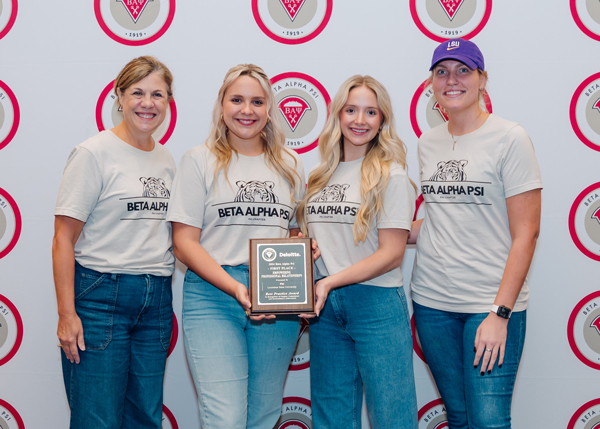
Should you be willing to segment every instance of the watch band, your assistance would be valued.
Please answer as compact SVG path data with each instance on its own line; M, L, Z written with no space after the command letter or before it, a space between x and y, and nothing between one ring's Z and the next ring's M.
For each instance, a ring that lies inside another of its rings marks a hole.
M510 318L512 314L512 310L509 308L505 306L499 306L494 304L491 309L490 311L505 319L509 319Z

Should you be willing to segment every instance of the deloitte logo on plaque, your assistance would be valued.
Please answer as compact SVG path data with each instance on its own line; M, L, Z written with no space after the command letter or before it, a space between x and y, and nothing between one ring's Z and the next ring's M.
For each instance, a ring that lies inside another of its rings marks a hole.
M575 22L581 31L593 39L600 41L600 2L588 0L570 0L570 5L571 13Z
M330 101L329 95L323 86L313 77L300 73L291 72L278 75L271 79L272 88L275 95L275 101L283 123L287 146L299 153L305 153L316 147L321 133L328 117L328 108Z
M572 98L569 111L571 124L575 133L581 141L589 147L600 152L600 73L596 73L585 80L578 86ZM600 7L600 2L597 3Z
M287 397L283 399L281 416L276 424L275 423L274 429L313 429L312 420L312 416L311 403L309 399L298 397Z
M573 415L569 422L567 429L600 429L600 399L595 399L588 402L579 408Z
M274 249L270 248L265 248L262 253L262 256L264 260L270 262L276 259L277 255L277 253Z
M172 23L175 11L175 0L94 0L94 9L97 21L102 29L109 37L118 42L126 45L135 46L145 45L158 39L164 34Z
M444 405L441 399L438 399L430 402L420 409L418 413L418 429L437 429L448 428L446 412Z
M0 398L0 429L25 429L23 421L21 417L18 413L15 408L5 401Z
M577 197L572 205L569 215L569 230L573 241L579 250L588 257L600 262L600 181L583 190Z
M417 89L412 98L410 108L410 118L412 127L417 136L420 137L422 133L436 126L448 121L448 117L437 101L433 91L431 82L427 79ZM486 90L482 92L484 102L488 112L492 114L492 103Z
M567 335L572 350L579 360L589 367L600 370L600 290L585 297L576 305L571 314L568 323Z
M0 39L4 37L12 28L16 19L18 8L18 4L17 0L0 0Z
M121 123L123 119L123 114L119 110L118 99L113 90L114 84L114 80L104 88L101 93L96 106L96 122L99 131L111 129ZM153 134L154 140L164 145L172 135L177 121L177 109L173 97L169 104L164 121Z
M20 117L20 109L16 98L14 94L8 86L4 82L0 81L0 149L1 149L8 145L15 135L19 125Z
M452 38L459 38L470 39L479 33L486 25L490 17L492 6L492 0L410 0L410 9L413 20L422 33L434 40L440 42Z
M333 8L333 0L252 0L252 10L255 21L263 32L272 39L278 42L286 44L300 44L311 40L318 36L328 24Z

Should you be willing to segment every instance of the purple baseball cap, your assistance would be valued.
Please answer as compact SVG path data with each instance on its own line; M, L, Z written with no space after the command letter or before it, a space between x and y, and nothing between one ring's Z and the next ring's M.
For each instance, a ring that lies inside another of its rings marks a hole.
M475 43L461 38L451 39L441 44L434 50L430 71L434 68L435 65L441 61L450 59L460 61L472 69L477 69L484 70L484 60L483 55Z

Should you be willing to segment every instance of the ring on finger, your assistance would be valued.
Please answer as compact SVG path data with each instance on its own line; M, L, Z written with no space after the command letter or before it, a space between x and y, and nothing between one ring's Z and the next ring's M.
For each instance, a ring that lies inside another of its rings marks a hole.
M492 349L488 349L486 348L487 353L488 352L492 352Z

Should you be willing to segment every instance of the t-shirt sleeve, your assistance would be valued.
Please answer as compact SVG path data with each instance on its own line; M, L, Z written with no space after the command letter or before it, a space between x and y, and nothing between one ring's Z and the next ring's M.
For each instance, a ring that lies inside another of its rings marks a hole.
M531 139L522 126L518 125L508 131L505 151L500 166L500 172L504 187L505 198L507 198L530 190L542 188L542 184L540 171Z
M203 225L205 210L205 203L207 195L204 173L197 159L188 152L183 157L177 170L173 184L166 221L181 223L202 229Z
M296 170L301 179L297 183L294 194L295 203L294 214L289 224L289 229L298 228L296 216L296 210L299 203L305 195L306 189L305 175L303 163L299 156L295 156L296 161L297 159Z
M377 229L393 228L411 230L413 215L414 217L416 194L412 186L406 173L402 170L391 174L385 194L384 205L384 210L377 224Z
M59 190L54 214L71 217L83 222L87 221L98 201L102 188L102 177L100 168L95 157L88 149L80 147L75 147L71 153L67 162Z

